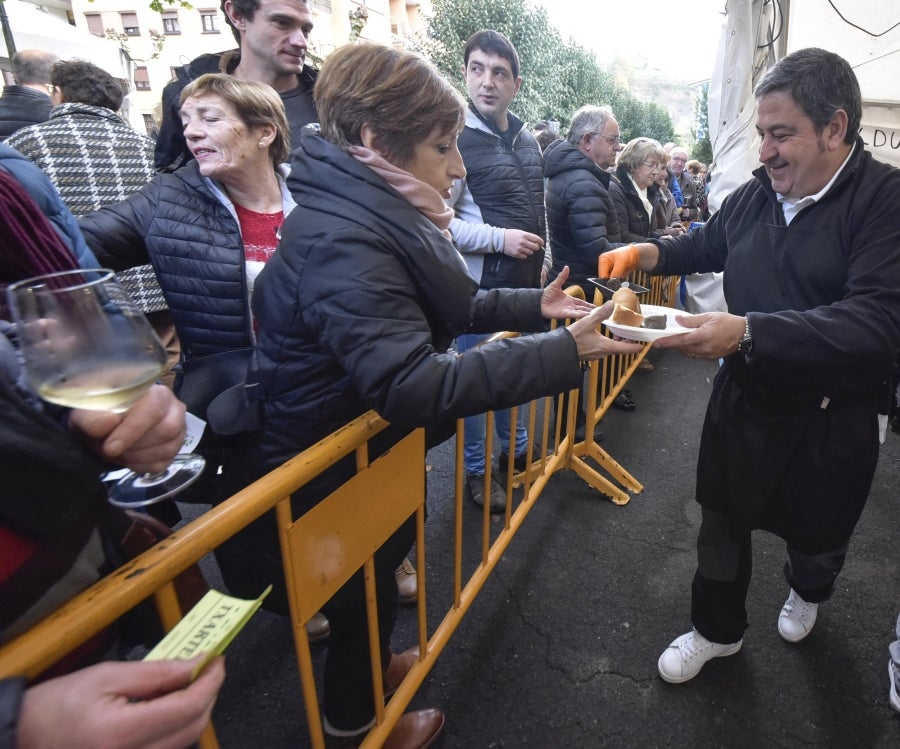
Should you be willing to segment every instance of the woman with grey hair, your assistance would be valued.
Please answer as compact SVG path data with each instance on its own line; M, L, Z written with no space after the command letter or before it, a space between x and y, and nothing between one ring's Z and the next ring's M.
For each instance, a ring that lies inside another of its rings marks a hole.
M615 205L623 242L644 242L651 238L666 238L672 235L665 229L657 229L654 225L655 206L660 201L660 187L655 183L661 171L665 171L666 152L658 141L645 137L639 137L629 141L619 155L610 188L610 194ZM654 370L654 365L645 357L637 366L637 371L648 372Z
M662 237L664 233L653 228L652 221L655 201L658 199L659 189L655 182L666 154L662 146L657 140L645 137L639 137L629 141L618 157L617 164L610 189L610 193L615 204L621 231L622 242L643 242L650 238Z

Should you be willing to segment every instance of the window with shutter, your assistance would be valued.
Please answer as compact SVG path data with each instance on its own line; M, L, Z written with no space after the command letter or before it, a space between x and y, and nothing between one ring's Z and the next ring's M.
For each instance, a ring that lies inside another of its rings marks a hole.
M137 14L132 12L122 12L120 15L123 27L124 33L129 36L140 36L140 31L138 21Z
M105 37L105 31L102 19L101 14L97 13L93 13L84 15L87 22L89 32L94 35L101 37Z
M134 73L134 82L136 90L150 90L150 84L148 70L146 67L136 67Z
M170 35L173 34L181 34L177 11L164 11L162 17L163 28L164 34Z

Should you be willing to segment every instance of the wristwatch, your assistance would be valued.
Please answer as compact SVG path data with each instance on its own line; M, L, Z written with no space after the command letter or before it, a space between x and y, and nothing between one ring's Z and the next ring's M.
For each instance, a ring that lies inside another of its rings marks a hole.
M737 351L745 355L752 354L753 344L752 332L750 327L749 318L745 316L745 331L738 343Z

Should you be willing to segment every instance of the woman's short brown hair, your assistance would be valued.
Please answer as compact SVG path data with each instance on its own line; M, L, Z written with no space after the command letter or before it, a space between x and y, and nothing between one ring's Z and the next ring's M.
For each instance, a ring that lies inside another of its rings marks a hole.
M361 128L366 124L373 130L378 150L395 165L403 167L412 159L415 146L423 141L437 128L440 132L455 132L461 129L465 120L465 104L461 97L430 63L418 55L375 44L341 46L324 61L315 86L314 95L322 137L342 148L361 144Z
M275 136L268 150L274 166L288 161L290 150L290 132L283 103L277 92L269 84L240 80L226 74L217 73L202 75L190 83L183 89L180 99L181 105L189 97L211 93L219 96L233 105L239 117L248 129L271 125L275 127Z

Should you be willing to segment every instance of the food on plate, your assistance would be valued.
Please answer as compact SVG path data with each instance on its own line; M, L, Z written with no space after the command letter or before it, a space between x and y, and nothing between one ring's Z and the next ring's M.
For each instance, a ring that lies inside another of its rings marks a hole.
M615 305L610 320L615 323L633 327L642 327L647 329L664 330L667 326L667 318L665 314L654 314L644 317L637 295L627 286L622 286L611 297Z
M667 326L667 319L666 315L650 315L644 317L642 327L649 329L664 330Z
M615 306L612 314L610 320L618 324L636 327L640 327L643 321L643 317L640 311L640 306L637 295L630 288L623 286L614 293L611 298Z
M623 286L613 293L611 298L614 303L622 306L636 313L640 313L640 305L636 294L629 286Z
M606 280L606 287L614 292L622 286L623 280L616 277L612 277Z

